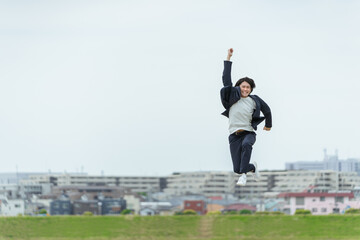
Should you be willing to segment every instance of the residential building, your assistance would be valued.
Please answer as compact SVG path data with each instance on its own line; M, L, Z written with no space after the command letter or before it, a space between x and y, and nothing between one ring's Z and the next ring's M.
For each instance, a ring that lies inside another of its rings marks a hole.
M47 175L33 175L29 176L29 179L23 180L20 182L27 183L33 183L37 184L44 183L50 183L56 186L90 186L99 187L101 186L118 187L129 189L134 192L159 192L163 190L166 186L166 177L142 176L102 176L82 174L49 174Z
M338 156L338 152L336 150L335 155L328 155L326 149L324 149L324 157L323 161L305 161L291 162L287 162L285 165L286 170L332 170L338 172L356 172L359 176L360 174L360 159L351 158L344 160L340 160Z
M21 181L29 178L29 176L34 175L45 175L49 173L30 172L19 172L13 173L15 172L11 172L9 173L0 173L0 184L19 184L20 182Z
M198 194L206 196L214 196L225 195L234 193L235 185L234 177L236 176L233 172L215 171L197 171L195 172L177 172L168 177L167 182L167 188L164 189L164 192L169 195L189 195Z
M140 197L135 194L126 194L124 195L124 199L126 202L126 208L133 211L135 214L139 214L141 207L140 203L141 201Z
M126 202L124 199L120 198L118 199L104 199L100 200L98 204L102 205L101 206L101 214L104 215L111 215L120 214L122 210L126 209Z
M89 200L86 198L82 198L84 199L74 201L73 204L73 214L76 215L83 215L85 211L86 212L90 212L94 215L101 215L101 204L96 200Z
M59 199L57 200L53 200L50 204L50 214L53 215L70 215L73 213L72 204L70 201L71 200L63 200Z
M215 212L222 211L224 208L224 206L219 204L215 204L209 203L211 204L207 204L207 212Z
M285 203L282 207L281 211L287 214L294 214L297 209L310 210L313 215L325 215L331 213L344 213L346 209L353 207L354 208L360 208L360 201L350 201L354 198L354 194L350 192L330 192L326 193L322 192L301 192L299 193L282 193L278 195L278 198L284 198Z
M314 192L326 192L335 190L342 191L352 191L356 186L360 186L360 177L354 172L336 172L331 170L313 171L300 170L296 171L286 171L285 175L278 176L275 185L272 189L273 192L300 192L310 188L314 190Z
M6 196L2 195L0 197L0 216L11 216L24 215L25 211L25 201L21 199L8 199Z
M248 204L238 203L234 204L231 204L224 207L223 212L237 211L236 212L243 210L249 210L253 212L256 212L256 207Z
M141 209L139 213L139 214L143 216L148 215L160 215L164 216L169 215L173 215L174 212L172 210L173 207L171 203L169 202L141 202Z
M65 194L69 197L72 202L81 198L81 196L86 195L88 199L92 200L96 200L100 197L116 199L123 197L127 191L124 189L120 187L112 186L80 186L71 185L67 186L57 186L53 187L52 197L54 198L58 198L64 194Z
M261 176L256 182L250 173L247 176L247 182L245 186L240 186L236 185L234 195L240 199L246 198L248 199L259 198L263 198L263 197L265 193L274 191L274 187L278 185L278 182L282 177L287 176L288 172L283 170L280 170L276 171L262 171L260 172ZM233 181L236 182L239 176L235 176Z
M183 210L193 210L198 213L196 214L202 215L206 214L206 203L204 201L200 200L201 201L191 200L185 200L183 206Z

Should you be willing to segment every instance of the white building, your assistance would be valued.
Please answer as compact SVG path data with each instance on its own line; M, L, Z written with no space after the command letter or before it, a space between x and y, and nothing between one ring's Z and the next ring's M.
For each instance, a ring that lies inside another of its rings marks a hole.
M231 172L217 171L198 171L196 172L188 172L174 173L168 177L167 182L167 188L164 189L164 192L169 195L175 195L179 196L181 195L200 194L206 196L224 196L230 194L234 194L236 180L236 174Z
M25 201L20 199L9 199L5 196L0 196L0 216L15 216L20 215L18 214L24 215L25 211Z
M130 189L134 192L140 193L141 192L156 192L160 191L164 188L166 184L166 180L164 177L144 176L103 176L80 174L49 174L47 175L32 175L26 180L22 180L21 183L34 183L32 184L50 183L56 186L116 186Z
M127 194L124 197L125 202L126 200L126 208L130 210L133 210L135 214L139 214L141 207L140 203L140 199L134 195L132 194Z

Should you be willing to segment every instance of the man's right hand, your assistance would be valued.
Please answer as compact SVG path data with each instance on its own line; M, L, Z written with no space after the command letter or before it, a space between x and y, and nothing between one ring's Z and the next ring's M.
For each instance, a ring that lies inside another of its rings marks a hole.
M228 51L227 60L230 61L230 57L231 58L233 53L233 49L231 47Z

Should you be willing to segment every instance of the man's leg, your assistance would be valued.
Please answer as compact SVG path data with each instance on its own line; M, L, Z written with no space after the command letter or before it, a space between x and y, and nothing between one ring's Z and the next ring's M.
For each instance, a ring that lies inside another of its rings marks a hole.
M250 132L244 136L242 141L241 144L241 157L240 172L242 173L246 173L251 171L255 171L255 167L253 164L249 164L251 156L252 151L252 147L256 140L256 135L254 132Z
M238 136L234 134L230 135L229 137L230 151L233 164L233 171L236 173L240 174L240 170L241 154L241 137Z

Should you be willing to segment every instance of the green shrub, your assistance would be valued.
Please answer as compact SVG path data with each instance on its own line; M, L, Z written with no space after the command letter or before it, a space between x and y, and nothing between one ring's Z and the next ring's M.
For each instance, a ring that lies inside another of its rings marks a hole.
M132 213L133 212L129 209L125 209L121 211L121 215L128 215Z
M178 211L173 214L175 215L184 215L182 211Z
M47 214L47 213L46 209L40 209L39 212L39 214Z
M93 216L93 213L89 211L85 211L83 214L83 216Z
M221 212L219 211L211 211L206 213L208 214L206 215L221 215Z
M190 210L185 210L183 211L183 215L197 215L197 212L193 210L189 209Z
M298 209L297 209L295 213L295 215L311 215L311 211L310 210Z
M360 209L350 208L351 209L347 209L345 212L345 214L360 214Z
M248 214L252 214L252 211L247 209L243 209L239 211L239 214L243 215Z

